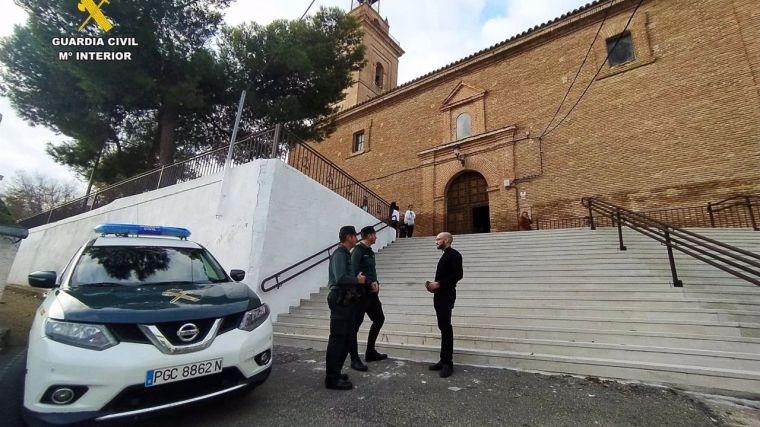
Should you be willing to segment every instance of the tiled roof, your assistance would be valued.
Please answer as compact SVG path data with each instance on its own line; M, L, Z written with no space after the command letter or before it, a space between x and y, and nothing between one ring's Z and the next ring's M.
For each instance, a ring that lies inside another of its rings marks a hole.
M613 0L596 0L572 11L566 13L554 19L533 27L523 32L501 42L497 43L437 69L429 72L402 84L376 97L368 99L338 113L340 115L351 111L359 107L390 95L404 88L431 76L461 64L473 58L516 41L550 25L554 24L583 12L598 5L612 1Z

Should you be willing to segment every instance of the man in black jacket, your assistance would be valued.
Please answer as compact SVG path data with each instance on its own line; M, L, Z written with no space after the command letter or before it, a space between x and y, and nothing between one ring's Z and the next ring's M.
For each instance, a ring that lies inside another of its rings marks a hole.
M375 345L376 341L385 319L378 293L380 288L376 270L375 255L371 246L376 242L376 231L373 226L367 226L361 229L361 240L354 248L351 255L352 270L362 272L366 277L367 287L360 287L361 299L356 312L354 337L350 351L352 368L359 371L364 371L368 369L359 356L356 335L360 328L366 312L372 322L368 336L365 356L366 362L384 360L388 355L377 352Z
M366 279L362 272L355 275L351 266L351 257L350 250L355 246L357 241L355 228L351 226L343 226L339 232L340 244L330 259L328 284L330 291L327 299L330 310L330 332L326 354L326 373L325 386L330 389L349 390L353 388L353 384L348 380L348 376L341 373L342 368L349 351L354 336L354 322L356 307L358 301L356 287L365 284Z
M461 254L451 247L453 236L447 232L437 234L436 241L436 247L444 252L438 263L434 282L426 282L426 287L429 291L434 293L434 306L441 335L441 349L439 362L429 367L429 370L440 371L440 377L445 378L450 376L453 372L453 330L451 322L451 317L456 297L456 283L463 278L462 258Z

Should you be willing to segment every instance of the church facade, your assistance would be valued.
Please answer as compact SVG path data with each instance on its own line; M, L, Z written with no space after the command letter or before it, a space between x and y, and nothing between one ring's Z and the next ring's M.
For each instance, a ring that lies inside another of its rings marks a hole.
M431 235L444 230L461 233L516 230L519 215L526 211L534 220L584 216L580 198L592 195L635 210L642 210L701 204L738 193L760 193L760 77L758 68L760 23L760 4L752 0L601 0L397 87L397 63L404 50L390 35L388 23L366 2L351 11L364 28L368 59L337 115L337 131L314 147L388 201L396 201L403 212L410 203L418 214L415 235ZM588 51L585 66L578 70Z

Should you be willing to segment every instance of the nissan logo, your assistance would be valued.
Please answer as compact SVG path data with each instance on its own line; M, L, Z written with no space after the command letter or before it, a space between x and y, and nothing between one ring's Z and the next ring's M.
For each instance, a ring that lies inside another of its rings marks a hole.
M200 331L196 325L192 323L187 323L178 328L177 335L180 340L184 342L189 342L195 339L198 335Z

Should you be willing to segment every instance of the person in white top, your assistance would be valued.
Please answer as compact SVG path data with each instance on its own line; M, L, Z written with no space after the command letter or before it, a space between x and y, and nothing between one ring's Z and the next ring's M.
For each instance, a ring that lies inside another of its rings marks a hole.
M401 237L406 237L411 238L413 234L414 226L416 215L413 210L413 206L410 204L404 216L404 223L406 226L406 235Z
M390 222L390 226L395 230L398 232L399 221L400 213L397 205L395 201L392 201L390 207L391 215Z

